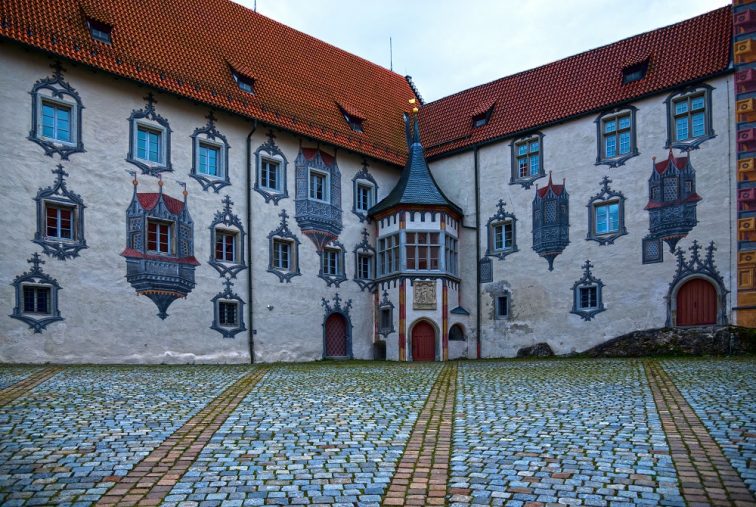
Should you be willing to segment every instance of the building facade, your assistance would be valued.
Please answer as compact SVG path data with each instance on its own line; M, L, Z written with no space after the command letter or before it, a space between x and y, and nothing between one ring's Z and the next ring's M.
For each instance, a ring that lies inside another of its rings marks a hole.
M0 319L0 362L261 362L351 358L409 361L514 356L520 348L545 341L558 353L580 351L631 331L669 326L754 325L753 167L751 73L756 53L751 47L756 5L744 2L425 104L411 81L229 2L169 2L150 20L162 29L140 25L140 2L39 2L40 10L12 0L2 5L0 103L5 140L0 147L7 168L0 214L4 234L0 289L6 317ZM210 13L226 21L226 35L209 34L202 21Z

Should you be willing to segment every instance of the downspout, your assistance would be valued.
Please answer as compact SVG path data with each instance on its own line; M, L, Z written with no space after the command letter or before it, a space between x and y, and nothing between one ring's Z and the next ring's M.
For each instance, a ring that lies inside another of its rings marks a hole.
M482 323L481 302L481 276L480 253L480 246L481 242L480 233L480 189L479 166L479 145L476 144L474 148L475 206L476 215L475 216L476 242L476 255L475 259L476 263L476 355L477 359L481 359L481 327Z
M254 334L255 334L253 317L254 313L252 286L252 282L253 276L252 271L253 267L252 258L252 224L251 201L252 179L251 174L252 170L251 151L251 139L257 128L257 120L253 120L253 126L247 137L246 148L246 162L247 166L245 191L246 195L246 213L247 235L247 270L248 302L247 306L248 310L248 332L250 359L251 363L254 363Z

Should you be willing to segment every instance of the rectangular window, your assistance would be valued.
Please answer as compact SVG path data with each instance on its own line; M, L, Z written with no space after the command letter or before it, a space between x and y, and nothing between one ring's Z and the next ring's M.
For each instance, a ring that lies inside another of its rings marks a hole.
M339 263L340 252L339 250L331 249L325 249L321 255L322 263L322 270L323 274L335 276L340 273L340 261Z
M406 235L406 253L407 269L412 270L439 270L439 252L440 248L439 239L439 233L423 232L408 233Z
M686 141L706 135L707 130L706 125L706 102L704 92L686 96L673 101L673 122L674 132L673 139L677 141Z
M447 235L445 238L445 253L446 271L449 273L454 275L458 274L458 246L457 239Z
M534 139L525 140L515 144L515 160L518 171L519 178L527 178L540 174L541 168L541 159L540 138L532 138Z
M160 163L162 160L162 131L139 125L137 135L137 158L152 162Z
M72 108L55 102L42 100L42 136L51 139L64 142L72 142L71 131L71 118Z
M598 307L598 289L594 285L589 287L581 287L579 290L580 305L580 309L584 310L589 309L594 309Z
M399 236L395 234L378 240L378 264L379 276L387 275L399 271Z
M668 202L670 201L674 201L678 199L678 177L667 177L663 179L663 200Z
M215 249L215 259L222 262L236 262L236 242L237 234L233 232L216 230Z
M75 239L73 223L74 213L74 208L65 206L46 203L46 236L50 238L64 239L71 240Z
M323 201L328 201L328 195L327 182L328 178L326 174L311 170L310 169L309 182L309 198L314 200Z
M392 324L393 317L392 313L392 308L384 308L380 310L380 330L385 332L391 330L393 326Z
M632 113L628 111L615 115L603 118L601 121L602 125L602 143L603 149L602 158L607 159L618 157L629 154L632 150L632 138L631 134L632 122Z
M51 293L51 287L31 286L23 286L23 312L26 313L47 314L51 313L50 307Z
M508 319L508 314L509 308L508 297L507 295L503 295L495 297L495 303L496 319Z
M504 251L513 248L513 231L512 222L504 222L493 225L493 251Z
M202 174L213 176L223 176L220 167L220 148L216 146L207 144L200 142L199 147L199 163L198 172Z
M219 324L222 326L226 326L230 327L234 326L238 326L238 302L221 301L218 303L219 319Z
M93 20L88 20L88 24L90 31L91 36L96 40L110 45L112 41L111 37L112 27L103 23L98 22Z
M282 240L273 240L273 267L280 270L289 271L291 270L291 246L290 242Z
M619 203L617 202L595 205L595 231L596 235L615 233L619 231Z
M234 80L237 84L240 89L248 93L254 93L254 80L240 74L233 72L232 75Z
M356 207L357 211L367 212L373 204L373 187L369 185L359 183L357 184Z
M261 186L269 190L280 191L281 189L279 185L280 178L279 177L279 170L280 166L279 162L269 159L262 159L260 172Z
M358 254L357 261L358 259L357 274L357 278L364 280L368 280L372 279L372 256L364 254Z
M150 251L165 254L170 254L172 251L172 228L173 224L169 222L165 222L150 220L148 221L147 242L147 249Z

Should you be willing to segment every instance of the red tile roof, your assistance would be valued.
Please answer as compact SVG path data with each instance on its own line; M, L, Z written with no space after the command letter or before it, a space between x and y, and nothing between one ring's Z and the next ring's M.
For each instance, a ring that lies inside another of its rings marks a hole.
M408 108L407 99L416 96L404 77L226 0L163 0L156 2L135 0L1 0L0 5L0 37L8 38L121 76L225 110L248 117L398 165L404 165L407 154L401 116ZM86 26L87 17L112 26L112 46L94 41ZM337 104L348 106L347 113L359 112L365 116L362 134L351 130ZM255 81L253 96L239 89L231 75L231 67Z
M161 193L138 193L137 197L140 204L143 209L150 211L156 207L159 201L161 196L166 207L172 214L177 215L181 213L184 208L184 202L180 200Z
M668 158L660 162L656 162L656 157L653 158L655 171L660 174L664 174L669 167L673 164L680 170L684 169L688 163L688 157L675 157L671 149L669 151Z
M530 70L475 87L427 104L420 111L421 128L427 155L433 157L481 143L524 133L574 116L593 112L723 72L729 67L732 32L732 12L728 6L682 22L639 35ZM651 58L644 79L626 84L622 84L622 68ZM483 105L495 102L495 108L486 126L473 128L472 117L479 113Z
M552 180L552 176L550 171L548 182L546 186L539 188L536 183L536 192L538 196L542 198L546 196L550 190L554 195L559 196L564 192L565 188L565 181L561 184L554 184Z

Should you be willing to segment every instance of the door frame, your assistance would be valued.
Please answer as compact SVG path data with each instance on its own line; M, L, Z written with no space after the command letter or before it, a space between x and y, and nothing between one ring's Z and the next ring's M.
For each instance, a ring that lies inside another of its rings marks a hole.
M681 278L670 286L670 290L667 298L667 318L666 327L678 327L677 322L677 297L680 289L687 283L695 279L701 279L711 284L715 288L717 298L716 323L712 325L723 326L728 324L726 299L728 291L721 285L720 281L704 274L695 274ZM705 327L710 325L702 325L700 326L683 326L686 327Z
M409 341L407 349L407 362L415 362L412 353L413 337L414 329L419 323L424 322L429 323L434 331L434 362L440 361L440 331L438 326L430 318L421 317L414 321L409 328L409 334L408 332Z
M342 357L328 356L326 354L327 349L326 342L326 325L328 320L332 315L337 314L341 316L345 320L346 328L346 349L347 355L342 358L353 359L352 344L352 324L348 313L336 310L325 313L325 315L322 324L322 359L338 359Z

